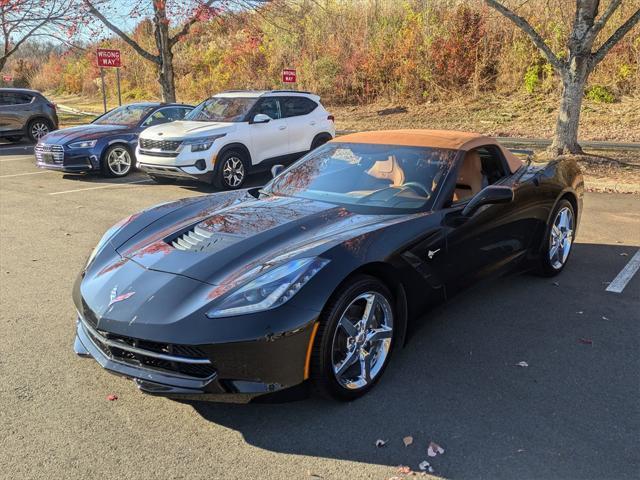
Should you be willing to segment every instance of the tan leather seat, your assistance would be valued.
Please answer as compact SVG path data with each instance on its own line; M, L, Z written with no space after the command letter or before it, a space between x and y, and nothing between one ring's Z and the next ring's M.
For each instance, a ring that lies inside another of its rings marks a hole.
M477 151L470 151L465 154L456 182L456 187L453 200L458 201L476 195L482 189L483 181L482 164L480 156Z
M390 181L390 186L400 186L404 184L405 176L403 171L394 156L390 155L387 160L376 161L373 166L366 172L373 177L383 180L387 180Z

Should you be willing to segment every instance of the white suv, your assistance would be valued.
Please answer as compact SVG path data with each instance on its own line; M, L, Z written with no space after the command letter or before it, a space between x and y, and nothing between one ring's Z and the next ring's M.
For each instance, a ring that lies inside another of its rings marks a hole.
M268 169L275 164L289 163L331 139L335 136L334 117L327 112L320 102L318 96L306 92L283 90L267 91L234 91L224 92L207 99L190 112L183 120L148 128L141 133L136 151L137 167L159 182L177 178L192 178L212 183L219 188L236 189L242 186L248 173Z

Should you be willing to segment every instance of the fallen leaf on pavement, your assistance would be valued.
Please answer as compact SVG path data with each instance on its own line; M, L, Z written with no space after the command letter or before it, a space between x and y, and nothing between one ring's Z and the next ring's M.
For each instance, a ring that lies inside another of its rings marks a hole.
M402 465L398 466L398 473L403 474L410 474L412 471L410 467Z
M403 442L405 446L406 447L412 444L413 442L413 437L411 436L407 436L403 438Z
M552 284L555 286L560 286L559 282L553 282Z
M525 368L529 366L529 364L527 362L523 361L522 361L515 365Z
M592 345L593 343L594 342L590 339L586 338L580 338L579 341L579 343L587 345Z
M439 454L443 454L444 450L441 446L434 442L430 442L427 452L428 456L433 457L437 456Z
M609 318L605 316L602 316L602 320L609 320Z
M118 396L115 394L111 394L107 396L107 400L110 401L114 401L118 399Z
M386 441L381 439L378 439L377 441L376 439L375 446L378 448L384 447L386 445Z
M420 462L419 466L418 464L419 469L423 471L427 470L430 466L430 464L427 460Z
M585 312L581 311L577 311L576 313L580 315L581 315Z
M619 256L628 256L628 253L624 252L619 254L621 255Z

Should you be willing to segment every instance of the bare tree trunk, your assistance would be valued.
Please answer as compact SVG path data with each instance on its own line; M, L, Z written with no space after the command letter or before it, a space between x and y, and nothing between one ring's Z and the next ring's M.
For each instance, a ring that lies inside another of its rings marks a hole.
M573 153L583 153L578 141L578 133L581 109L586 82L590 71L589 62L583 58L575 57L570 60L569 68L562 74L562 83L563 87L557 119L554 139L550 149L554 154Z
M155 13L154 23L155 25L155 37L157 48L159 53L158 78L162 92L162 100L168 103L172 103L176 101L175 85L174 78L172 44L169 34L169 23L166 14L164 3L153 1Z

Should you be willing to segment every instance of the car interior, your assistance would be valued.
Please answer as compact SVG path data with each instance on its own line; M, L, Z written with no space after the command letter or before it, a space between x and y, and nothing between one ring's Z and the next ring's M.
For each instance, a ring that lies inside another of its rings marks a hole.
M304 185L297 184L295 188L298 192L285 192L294 195L304 190L305 194L316 199L343 203L400 208L420 208L432 197L450 164L448 160L452 157L454 151L409 147L399 147L379 147L370 151L356 151L348 149L337 149L324 164L318 165L312 161L301 167L313 170L298 177L308 179ZM287 185L276 185L279 190L288 191Z
M472 197L485 187L496 183L510 174L505 164L505 161L497 148L489 145L471 150L466 153L458 171L455 188L452 199L453 203L464 202Z

